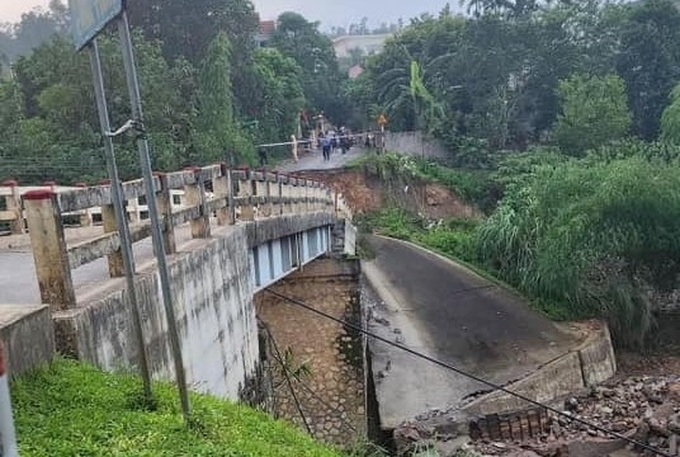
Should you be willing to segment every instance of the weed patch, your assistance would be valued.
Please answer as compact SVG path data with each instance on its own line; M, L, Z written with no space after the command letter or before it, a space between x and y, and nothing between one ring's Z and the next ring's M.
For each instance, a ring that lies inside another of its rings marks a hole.
M132 376L105 374L93 368L70 361L59 360L53 366L15 383L12 387L21 455L25 457L78 456L201 456L244 457L248 456L277 457L340 457L340 453L315 441L285 424L247 407L201 395L192 395L193 416L191 426L187 427L183 422L175 389L171 385L155 384L154 390L158 400L155 410L149 411L139 404L141 381Z

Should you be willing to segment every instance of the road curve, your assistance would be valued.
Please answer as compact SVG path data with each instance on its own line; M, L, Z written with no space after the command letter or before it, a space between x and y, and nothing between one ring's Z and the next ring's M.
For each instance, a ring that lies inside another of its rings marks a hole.
M383 304L374 308L371 328L383 336L396 334L401 342L496 383L504 384L523 377L577 345L577 337L560 329L548 319L529 309L524 300L511 292L442 257L408 243L372 235L367 239L376 258L364 263L364 272ZM375 342L372 346L374 372L377 376L376 388L383 426L392 427L434 407L442 409L455 405L466 396L488 388L435 366L414 361L413 357Z

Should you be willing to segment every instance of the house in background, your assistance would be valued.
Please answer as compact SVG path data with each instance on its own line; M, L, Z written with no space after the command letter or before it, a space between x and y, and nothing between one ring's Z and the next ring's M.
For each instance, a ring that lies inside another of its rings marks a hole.
M333 41L334 48L338 59L343 59L351 57L353 51L359 49L363 55L369 56L380 53L382 50L387 39L391 37L391 34L376 34L374 35L349 35L336 38Z
M363 67L365 58L379 53L383 50L386 40L392 36L391 34L375 34L371 35L349 35L337 37L333 41L334 48L341 70L346 72L351 79L357 79L364 71Z
M276 21L272 20L266 21L260 21L259 30L255 38L258 47L263 48L268 46L276 30L277 26Z
M363 74L365 70L364 69L361 65L356 65L352 67L351 67L348 72L349 78L353 80L356 79Z

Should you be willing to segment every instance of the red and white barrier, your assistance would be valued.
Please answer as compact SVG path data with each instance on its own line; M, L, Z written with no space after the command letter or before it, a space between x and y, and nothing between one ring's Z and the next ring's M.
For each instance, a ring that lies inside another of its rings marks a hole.
M0 341L0 457L19 457L11 403L9 387L9 382L7 373L6 356L4 346L2 341Z

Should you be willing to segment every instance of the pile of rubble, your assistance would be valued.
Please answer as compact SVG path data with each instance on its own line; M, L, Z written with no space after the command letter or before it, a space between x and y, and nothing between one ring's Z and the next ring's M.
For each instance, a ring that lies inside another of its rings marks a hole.
M671 455L680 455L680 377L674 376L655 377L645 376L619 380L593 389L588 396L570 398L564 404L564 415L577 417L600 428L610 430ZM471 444L473 449L485 456L515 456L570 457L606 455L618 449L627 448L630 455L651 456L656 454L626 444L625 440L616 438L597 429L556 414L550 414L550 427L539 436L522 442L509 443L485 441Z
M397 429L394 435L397 455L408 456L421 449L434 449L440 457L452 457L460 455L500 456L505 457L596 457L619 456L654 456L652 452L630 445L623 437L631 439L663 452L667 455L680 456L680 376L675 374L659 376L635 376L613 380L603 386L594 387L589 393L568 399L559 406L563 414L548 413L542 430L520 441L504 441L500 439L482 439L472 442L465 434L468 430L467 423L454 420L452 414L439 411L433 411ZM619 439L598 429L610 430L619 434ZM592 427L568 418L576 417L596 427ZM460 450L468 451L459 455Z

